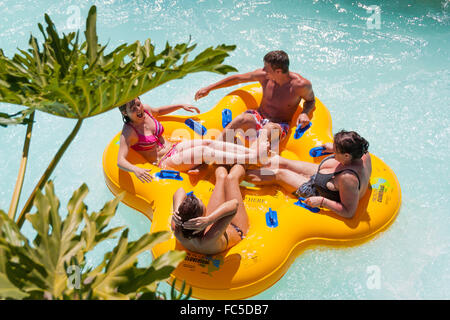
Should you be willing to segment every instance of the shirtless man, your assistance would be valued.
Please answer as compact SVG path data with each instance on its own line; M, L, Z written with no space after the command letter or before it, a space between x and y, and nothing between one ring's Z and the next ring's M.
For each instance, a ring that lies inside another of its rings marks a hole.
M258 136L260 129L267 129L267 138L271 141L281 136L281 140L287 135L290 124L301 100L304 99L303 109L299 116L294 122L297 127L300 123L302 128L309 124L310 120L309 113L315 108L315 97L312 88L311 82L297 73L289 72L289 60L288 56L285 52L281 51L271 51L264 56L264 68L253 71L248 73L233 75L199 90L195 95L195 99L197 100L208 95L210 91L221 88L229 87L237 84L257 81L261 84L263 91L263 95L261 103L257 110L248 110L239 115L228 124L222 134L221 139L225 140L227 130L231 130L242 129L244 132L250 129L256 130ZM270 132L278 132L278 137L270 137Z

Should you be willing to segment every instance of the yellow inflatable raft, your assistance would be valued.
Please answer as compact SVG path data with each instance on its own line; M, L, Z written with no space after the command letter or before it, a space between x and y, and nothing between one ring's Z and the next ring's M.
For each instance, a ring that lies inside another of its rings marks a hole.
M388 227L395 218L401 204L401 193L399 183L393 171L380 159L371 154L373 169L369 189L361 201L353 219L345 219L332 212L323 210L315 214L282 188L276 185L263 187L243 186L241 190L249 217L250 228L246 238L229 250L213 256L208 256L188 251L178 243L173 235L170 240L156 246L152 253L155 258L170 250L186 250L187 255L172 274L172 278L186 281L193 289L193 297L201 299L241 299L253 296L270 287L282 277L296 258L307 246L320 244L339 245L353 245L361 243ZM143 184L133 174L120 170L117 165L120 131L106 147L103 157L103 165L106 184L114 195L125 191L124 203L146 215L152 221L151 232L169 231L172 208L172 195L181 186L186 192L193 191L206 205L213 190L214 171L210 170L198 176L190 176L184 173L161 169L147 162L137 153L131 149L128 158L130 162L140 167L152 169L152 174L157 177L150 183ZM179 116L164 116L159 118L165 128L164 134L165 138L201 139L216 136L230 119L250 108L258 108L263 93L259 84L245 86L232 92L223 98L212 110L193 117ZM311 127L304 132L297 132L295 126L291 130L289 138L282 148L281 155L288 158L318 163L324 158L314 153L315 148L332 140L330 113L317 98L316 107L311 122Z

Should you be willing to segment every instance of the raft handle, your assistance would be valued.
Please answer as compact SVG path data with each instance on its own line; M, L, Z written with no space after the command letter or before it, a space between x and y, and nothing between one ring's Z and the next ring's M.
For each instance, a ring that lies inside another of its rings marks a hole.
M180 180L180 181L184 179L180 176L180 172L179 171L171 170L161 170L160 172L156 173L156 177L157 177L160 179L167 179Z
M322 146L318 146L320 147L315 147L311 149L309 153L311 157L319 157L324 155L328 155L332 153L326 152L322 152L326 149Z
M190 118L189 118L185 120L185 124L195 132L200 135L205 135L207 131L206 127L205 127L200 123Z
M312 207L304 203L303 201L305 201L305 198L301 197L299 197L297 202L296 202L293 204L304 208L314 213L318 213L320 210L320 209L316 207Z
M226 108L222 110L222 125L224 129L232 120L232 111L229 109Z
M298 124L294 135L294 139L298 139L301 138L306 131L307 130L312 126L312 122L309 122L309 124L302 128L301 125L302 124Z
M266 214L266 223L268 227L273 228L277 227L278 225L277 212L272 210L270 207L269 210Z

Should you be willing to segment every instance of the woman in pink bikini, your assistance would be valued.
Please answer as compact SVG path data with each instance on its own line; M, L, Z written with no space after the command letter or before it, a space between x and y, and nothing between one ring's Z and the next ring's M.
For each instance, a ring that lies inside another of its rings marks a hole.
M153 108L142 103L139 97L119 107L124 123L120 139L120 144L117 163L120 169L134 173L141 182L149 182L153 179L150 173L151 169L140 168L130 163L126 158L130 147L138 152L149 162L155 164L161 168L170 168L180 171L188 171L204 163L214 162L218 164L249 163L257 163L257 153L250 149L236 144L215 140L204 139L188 140L172 143L163 137L164 127L156 118L162 115L168 114L182 108L187 111L200 113L198 108L184 104L163 106L158 108Z

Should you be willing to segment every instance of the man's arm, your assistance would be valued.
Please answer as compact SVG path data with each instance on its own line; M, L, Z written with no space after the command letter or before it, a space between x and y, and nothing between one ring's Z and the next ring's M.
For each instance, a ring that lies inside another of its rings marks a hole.
M253 82L258 81L262 81L265 76L265 72L261 69L257 69L257 70L250 72L242 74L238 74L227 77L219 81L201 89L195 94L195 101L206 96L213 90L228 87L242 83Z
M300 84L297 90L297 92L300 98L304 99L303 107L302 111L297 119L296 124L301 124L302 127L306 126L310 121L310 119L309 114L314 110L315 106L315 98L314 91L313 93L311 82L307 81Z

